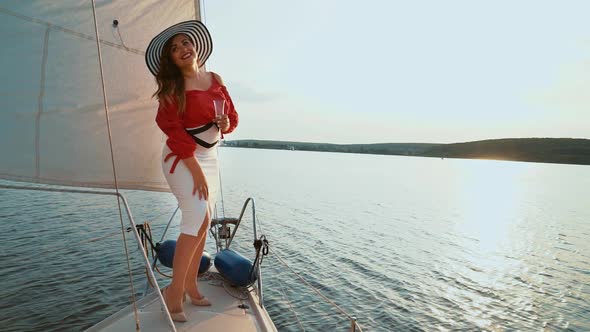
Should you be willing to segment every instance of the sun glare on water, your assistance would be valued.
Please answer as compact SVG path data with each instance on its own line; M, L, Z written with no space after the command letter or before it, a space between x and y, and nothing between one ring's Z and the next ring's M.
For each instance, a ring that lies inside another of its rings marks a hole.
M463 249L453 253L456 274L455 279L463 286L449 288L446 297L458 304L469 314L466 318L483 329L497 331L491 310L494 306L494 301L504 301L501 294L512 292L512 280L526 268L521 260L514 257L521 257L531 244L529 234L523 231L523 222L526 218L527 191L523 183L531 170L531 164L495 161L472 160L456 163L455 200L458 217L450 231Z
M522 218L522 207L526 202L526 193L523 188L522 181L530 170L530 166L525 163L482 161L478 160L459 164L461 176L457 184L457 202L462 215L455 227L455 231L470 240L475 241L475 245L470 246L479 254L486 255L501 253L512 247L514 241L522 241L514 232ZM505 164L498 168L497 163Z

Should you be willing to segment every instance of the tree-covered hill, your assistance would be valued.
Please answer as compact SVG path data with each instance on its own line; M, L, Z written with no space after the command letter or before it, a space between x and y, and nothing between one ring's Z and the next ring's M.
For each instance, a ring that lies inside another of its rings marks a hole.
M539 162L590 165L590 139L554 138L511 138L447 144L431 143L389 143L367 144L336 144L280 141L258 140L248 140L226 141L223 145L232 147L313 151L394 155L418 156L448 158L488 159Z

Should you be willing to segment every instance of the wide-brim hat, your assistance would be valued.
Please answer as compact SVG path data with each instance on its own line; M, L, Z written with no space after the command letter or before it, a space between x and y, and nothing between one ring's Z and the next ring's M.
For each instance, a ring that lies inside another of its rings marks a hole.
M166 29L153 38L146 49L145 58L147 66L151 73L156 77L160 67L160 60L164 45L168 40L178 34L185 34L192 40L197 52L199 66L203 65L212 53L212 39L209 32L203 23L197 20L191 20L178 23Z

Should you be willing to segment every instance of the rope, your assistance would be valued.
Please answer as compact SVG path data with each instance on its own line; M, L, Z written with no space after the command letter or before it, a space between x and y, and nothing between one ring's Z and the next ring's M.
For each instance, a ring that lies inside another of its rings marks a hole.
M258 231L259 229L260 234L263 234L264 233L262 227L261 223L262 223L260 219L259 214L256 214L256 224L258 227Z
M206 272L203 276L199 277L199 281L204 281L208 280L210 285L214 286L223 287L226 293L234 298L238 299L243 301L248 299L248 295L245 294L251 292L255 289L247 289L251 286L239 287L235 287L230 285L225 278L224 278L218 273ZM244 294L243 296L236 295L237 293Z
M121 44L125 49L125 50L129 51L130 49L130 48L126 46L124 42L119 28L118 26L119 25L115 26L115 28L118 34L119 38L121 42Z
M248 293L247 287L233 287L230 285L225 281L223 281L223 287L226 292L226 293L235 298L241 300L247 300L249 296L243 293ZM238 291L245 295L243 296L237 296L233 294L232 293L228 288L236 289Z
M269 248L281 263L297 276L302 282L308 286L317 294L322 298L328 303L332 305L338 311L349 319L355 326L361 332L363 331L357 322L356 323L356 318L352 317L347 313L339 306L331 300L329 299L313 286L302 277L294 270L279 256L277 252Z
M140 236L140 241L143 249L144 249L146 256L150 257L149 256L150 252L154 255L154 251L153 244L151 238L151 228L148 222L143 223L145 224L138 225L136 226L139 232ZM150 286L153 287L153 283L149 277L149 271L147 265L145 268L145 272L147 280ZM150 245L149 250L147 244L148 240ZM147 234L149 231L149 235Z
M96 15L96 9L95 0L92 0L92 8L95 31L101 81L101 85L103 96L104 107L108 134L114 180L115 188L117 195L119 195L119 191L112 143L112 138L109 118L108 103L104 78L100 40ZM136 331L140 331L140 325L133 281L133 276L131 268L128 248L125 234L120 200L117 196L117 201L121 227L121 232L123 236L126 258L131 289L131 295L133 303L134 314Z
M161 275L168 278L172 278L172 276L164 273L159 269L155 260L157 256L157 251L152 239L153 238L151 230L151 226L149 222L145 222L145 223L141 225L137 225L137 228L140 233L140 237L142 245L145 250L146 257L150 257L150 252L153 259L154 257L154 267L157 272ZM154 285L149 277L149 270L146 266L146 276L149 283L152 288ZM149 251L147 246L148 242L150 244Z
M256 252L256 256L249 274L249 279L252 280L252 276L254 272L257 265L259 266L262 265L262 261L264 257L268 255L269 249L268 240L267 240L265 235L262 234L259 239L258 239L254 241L254 245Z

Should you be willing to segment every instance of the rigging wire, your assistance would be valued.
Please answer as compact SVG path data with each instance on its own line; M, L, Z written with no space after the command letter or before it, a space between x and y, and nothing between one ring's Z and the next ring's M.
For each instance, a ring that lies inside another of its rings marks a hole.
M220 157L219 159L220 155L219 143L216 148L217 150L217 154L218 166L217 164L218 170L219 184L221 200L221 214L222 218L225 218L225 210L224 197L223 190L222 175Z
M362 329L356 321L356 318L352 317L336 304L325 296L296 272L273 250L274 253L282 264L290 270L305 284L309 287L327 302L335 308L352 322L353 327L357 328L362 332ZM224 205L224 200L221 169L220 162L218 165L220 190L222 207L222 215L225 216ZM284 289L281 284L281 290L291 309L294 314L299 326L303 332L305 330L300 320L291 303L287 298ZM202 19L203 23L206 23L206 0L202 0ZM256 223L261 234L263 234L262 226L259 217L256 215ZM240 299L242 299L235 296L228 291L225 281L223 283L223 287L230 296ZM217 147L218 159L219 160L219 144ZM267 246L268 251L272 249ZM253 287L250 291L254 290Z
M120 196L115 165L111 131L109 118L108 103L105 84L100 43L96 13L96 7L95 0L92 0L92 9L95 31L99 65L102 91L106 121L112 165L115 190L117 194L117 201L122 234L124 245L126 258L133 305L135 324L136 331L140 331L140 325L137 305L135 295L135 290L133 282L133 274L131 268L129 254L123 221L122 209L121 208Z
M220 158L220 150L219 148L222 142L221 136L220 134L220 138L216 147L218 164L217 166L218 170L219 178L219 185L221 201L221 217L225 219L225 209L223 189L222 176ZM199 10L200 16L201 21L206 25L207 24L206 11L206 0L201 1L202 5L202 10L203 11ZM215 217L217 217L217 205L216 203L215 212ZM224 111L223 109L225 115L225 103L224 106ZM221 128L219 131L221 135Z

